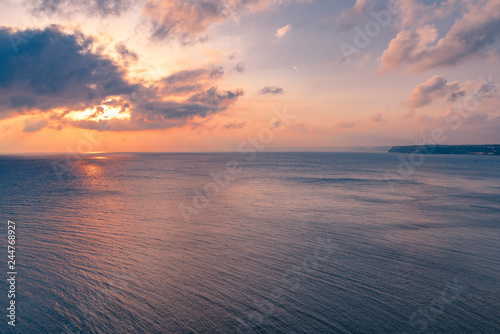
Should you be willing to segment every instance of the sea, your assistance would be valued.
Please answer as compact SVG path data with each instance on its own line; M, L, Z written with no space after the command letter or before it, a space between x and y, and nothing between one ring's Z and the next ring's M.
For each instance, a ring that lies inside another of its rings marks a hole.
M252 155L233 153L168 154L138 153L94 154L78 157L49 155L0 156L0 224L1 264L0 333L433 333L500 333L500 156L418 155L379 153L260 153ZM8 236L8 224L15 224L15 297L9 299ZM15 300L15 326L9 323L10 301Z

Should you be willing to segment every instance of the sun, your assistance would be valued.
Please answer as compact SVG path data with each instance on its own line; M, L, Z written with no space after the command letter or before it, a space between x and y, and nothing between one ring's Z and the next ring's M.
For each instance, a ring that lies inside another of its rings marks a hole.
M121 104L121 97L113 97L103 102L101 105L79 111L73 111L69 113L65 116L73 120L78 121L84 120L91 121L95 121L117 119L123 120L131 117L129 110L124 110Z

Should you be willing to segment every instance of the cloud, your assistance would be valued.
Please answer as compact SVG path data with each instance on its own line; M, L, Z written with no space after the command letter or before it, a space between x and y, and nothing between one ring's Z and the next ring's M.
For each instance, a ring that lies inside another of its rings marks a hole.
M216 79L221 77L224 75L224 71L222 67L218 66L211 69L204 68L200 69L180 71L162 79L165 83L172 84L180 84L189 83L203 79L211 79L215 78Z
M115 49L118 54L119 54L121 60L122 59L126 65L130 63L135 62L139 59L139 56L135 53L128 49L124 43L120 42L120 43L115 44Z
M204 87L209 82L222 78L224 75L223 67L217 66L216 67L193 69L195 70L184 70L173 74L159 80L159 83L162 83L162 93L167 94L175 94L190 93L198 91Z
M136 120L141 119L149 122L153 121L174 120L188 118L196 116L206 117L211 114L224 110L240 96L244 94L243 90L238 90L234 92L230 91L220 91L213 87L208 90L193 95L183 102L157 100L159 99L140 101L135 107L132 115Z
M259 91L259 94L264 95L269 94L274 95L283 94L284 92L284 90L282 88L270 86L267 86L265 87Z
M245 64L242 62L241 62L237 64L233 69L238 72L241 73L245 71Z
M50 123L45 119L26 119L25 122L23 132L36 132L42 129L48 125Z
M173 0L148 0L143 8L144 14L151 20L152 26L152 37L155 39L163 39L176 37L187 43L191 42L194 37L205 33L211 25L223 21L231 9L221 1L195 1Z
M226 109L244 94L243 90L229 91L220 91L215 87L211 87L210 89L193 94L188 98L182 101L166 99L155 91L149 95L136 99L130 104L126 101L121 103L124 110L130 113L130 118L126 120L112 119L91 120L91 119L65 121L67 123L77 127L96 130L119 131L132 131L148 129L158 129L184 126L192 119L196 117L204 118Z
M347 11L343 11L338 18L337 21L343 29L353 26L353 20L365 14L370 5L370 1L368 0L356 0L356 1L354 5L351 9Z
M449 83L444 77L437 75L427 80L425 83L416 86L410 97L408 101L403 104L407 105L411 110L422 107L431 103L434 99L442 97L448 95L454 98L460 88L459 82L453 82Z
M122 106L124 110L130 113L130 119L126 120L119 120L115 119L107 120L92 120L72 121L69 123L75 126L90 129L101 130L103 129L113 131L131 131L147 129L156 129L185 126L188 121L196 117L205 118L216 113L226 110L231 104L235 103L240 96L244 95L244 90L226 91L220 91L216 87L212 87L207 90L202 91L192 94L186 99L180 101L169 99L165 99L164 94L154 90L149 91L145 96L141 96L130 104L126 101L122 102Z
M337 123L337 125L340 129L341 128L345 129L354 127L355 123L351 121L351 122L342 121L342 122Z
M194 117L204 117L225 110L245 93L241 90L219 90L214 83L225 75L223 68L218 66L181 71L150 83L130 81L127 72L107 56L98 52L99 48L94 46L94 40L76 31L72 34L64 33L55 25L42 30L15 30L7 28L0 28L0 118L10 117L19 114L48 114L51 122L98 130L135 130L181 126ZM118 45L117 51L130 59L135 59L134 54L123 45ZM25 125L25 131L37 131L39 126L47 126L41 121L35 124L31 121ZM74 113L85 112L82 119L70 118ZM110 117L106 113L111 111L116 116Z
M215 81L223 77L224 76L224 72L223 68L219 66L214 67L193 69L194 70L183 70L161 79L154 85L162 94L173 95L183 95L196 93L208 87Z
M25 4L31 12L35 14L42 13L66 16L81 14L104 17L109 16L120 16L134 5L142 5L142 13L150 25L152 38L157 40L170 39L180 40L183 45L206 41L209 28L228 20L236 20L243 15L250 13L261 12L270 8L294 2L303 3L309 3L314 0L142 0L138 1L128 0L86 0L82 1L62 0L25 0Z
M234 92L230 91L226 91L222 92L218 91L214 86L208 90L194 95L189 98L187 102L194 103L202 103L206 105L217 106L217 110L225 109L225 105L226 106L233 100L240 96L243 96L244 94L243 90L238 90Z
M45 111L58 107L65 108L84 108L99 102L111 96L131 93L139 87L125 80L125 72L121 69L108 58L98 53L92 52L93 39L78 32L71 34L62 33L57 26L52 26L42 30L29 30L23 31L2 27L0 31L0 105L5 109L15 110L21 113L27 110L34 109Z
M436 28L431 25L427 25L422 28L417 29L416 31L404 30L398 33L394 39L390 42L388 47L381 56L382 70L384 72L396 69L403 67L405 63L411 62L415 63L421 60L427 48L428 44L433 42L439 37Z
M43 12L49 14L71 15L77 13L83 12L92 15L98 14L100 16L119 15L128 9L133 2L130 0L87 0L83 1L65 0L26 0L25 4L29 7L32 12Z
M396 15L395 20L395 26L401 29L408 28L421 27L440 18L446 18L452 16L454 12L460 9L460 2L453 0L449 0L427 4L418 0L390 0L388 4L388 9Z
M278 41L285 36L288 32L292 30L292 26L289 24L281 28L277 29L276 34L275 32L276 41Z
M478 104L482 101L488 100L498 96L498 89L496 83L493 82L491 76L487 81L482 78L476 80L466 81L462 83L456 81L452 82L448 82L443 76L435 75L422 84L417 85L412 92L408 101L402 103L408 107L412 116L414 109L420 108L429 104L436 100L441 99L452 103L458 108L468 108L472 105Z
M457 100L459 98L465 96L466 92L464 91L460 91L453 93L448 97L448 101L453 102Z
M433 25L427 25L417 30L405 29L399 32L381 56L382 72L406 67L411 71L421 71L439 67L455 65L468 59L473 56L478 54L492 46L500 37L498 33L500 29L500 0L483 0L481 1L466 1L464 12L455 21L444 37L438 39L437 28Z
M237 18L246 13L262 11L271 7L296 1L301 3L312 2L312 0L205 0L201 1L189 0L148 0L143 8L143 13L148 17L151 22L152 28L152 37L155 39L168 39L175 38L180 40L186 44L205 40L205 36L211 26L218 24L226 20Z
M225 129L233 130L240 129L246 126L246 122L239 122L233 121L235 122L230 122L226 123L223 127Z

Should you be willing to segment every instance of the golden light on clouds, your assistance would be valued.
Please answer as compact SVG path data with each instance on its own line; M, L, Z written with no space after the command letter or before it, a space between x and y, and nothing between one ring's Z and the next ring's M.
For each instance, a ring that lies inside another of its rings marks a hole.
M115 102L120 102L121 98L116 97L106 100L102 105L91 108L86 109L82 111L73 111L64 116L71 119L71 120L78 121L82 120L95 121L117 119L122 120L129 119L131 116L129 111L123 109L122 105L109 105Z
M458 6L452 1L425 4L421 1L399 3L392 13L370 1L360 0L334 6L327 2L307 0L197 1L165 0L133 1L110 1L30 0L4 3L0 15L0 54L6 55L0 65L0 152L67 152L67 146L73 149L89 137L103 136L102 141L82 151L217 151L236 150L240 142L259 133L261 127L266 127L272 110L290 106L298 117L273 143L273 147L300 147L378 145L390 146L399 143L412 143L414 133L448 125L449 111L481 92L476 112L449 140L485 143L498 141L500 119L499 94L493 94L494 83L500 75L496 65L495 44L499 39L495 24L500 22L499 0L467 1L468 6ZM357 51L347 56L341 46L348 44ZM112 3L121 6L106 7Z

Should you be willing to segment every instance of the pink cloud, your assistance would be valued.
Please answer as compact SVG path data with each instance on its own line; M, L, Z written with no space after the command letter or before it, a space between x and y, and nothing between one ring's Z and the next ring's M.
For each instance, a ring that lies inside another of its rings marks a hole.
M415 30L402 29L392 41L381 56L382 72L403 68L407 68L411 71L420 71L445 66L451 66L463 61L477 54L492 45L499 39L500 21L500 0L483 0L481 1L466 1L463 15L456 20L444 37L438 39L437 29L431 24Z
M424 83L416 86L410 97L408 101L404 103L407 106L412 110L418 108L419 108L431 103L434 99L448 95L456 94L457 90L458 92L460 88L459 82L453 82L449 83L443 76L435 75L429 79Z
M294 1L302 3L312 2L312 0L209 0L202 1L172 0L148 0L143 8L143 13L151 20L153 31L152 36L157 39L173 38L178 38L185 43L203 40L210 27L214 25L230 19L236 19L245 13L262 11L283 4L290 3Z

